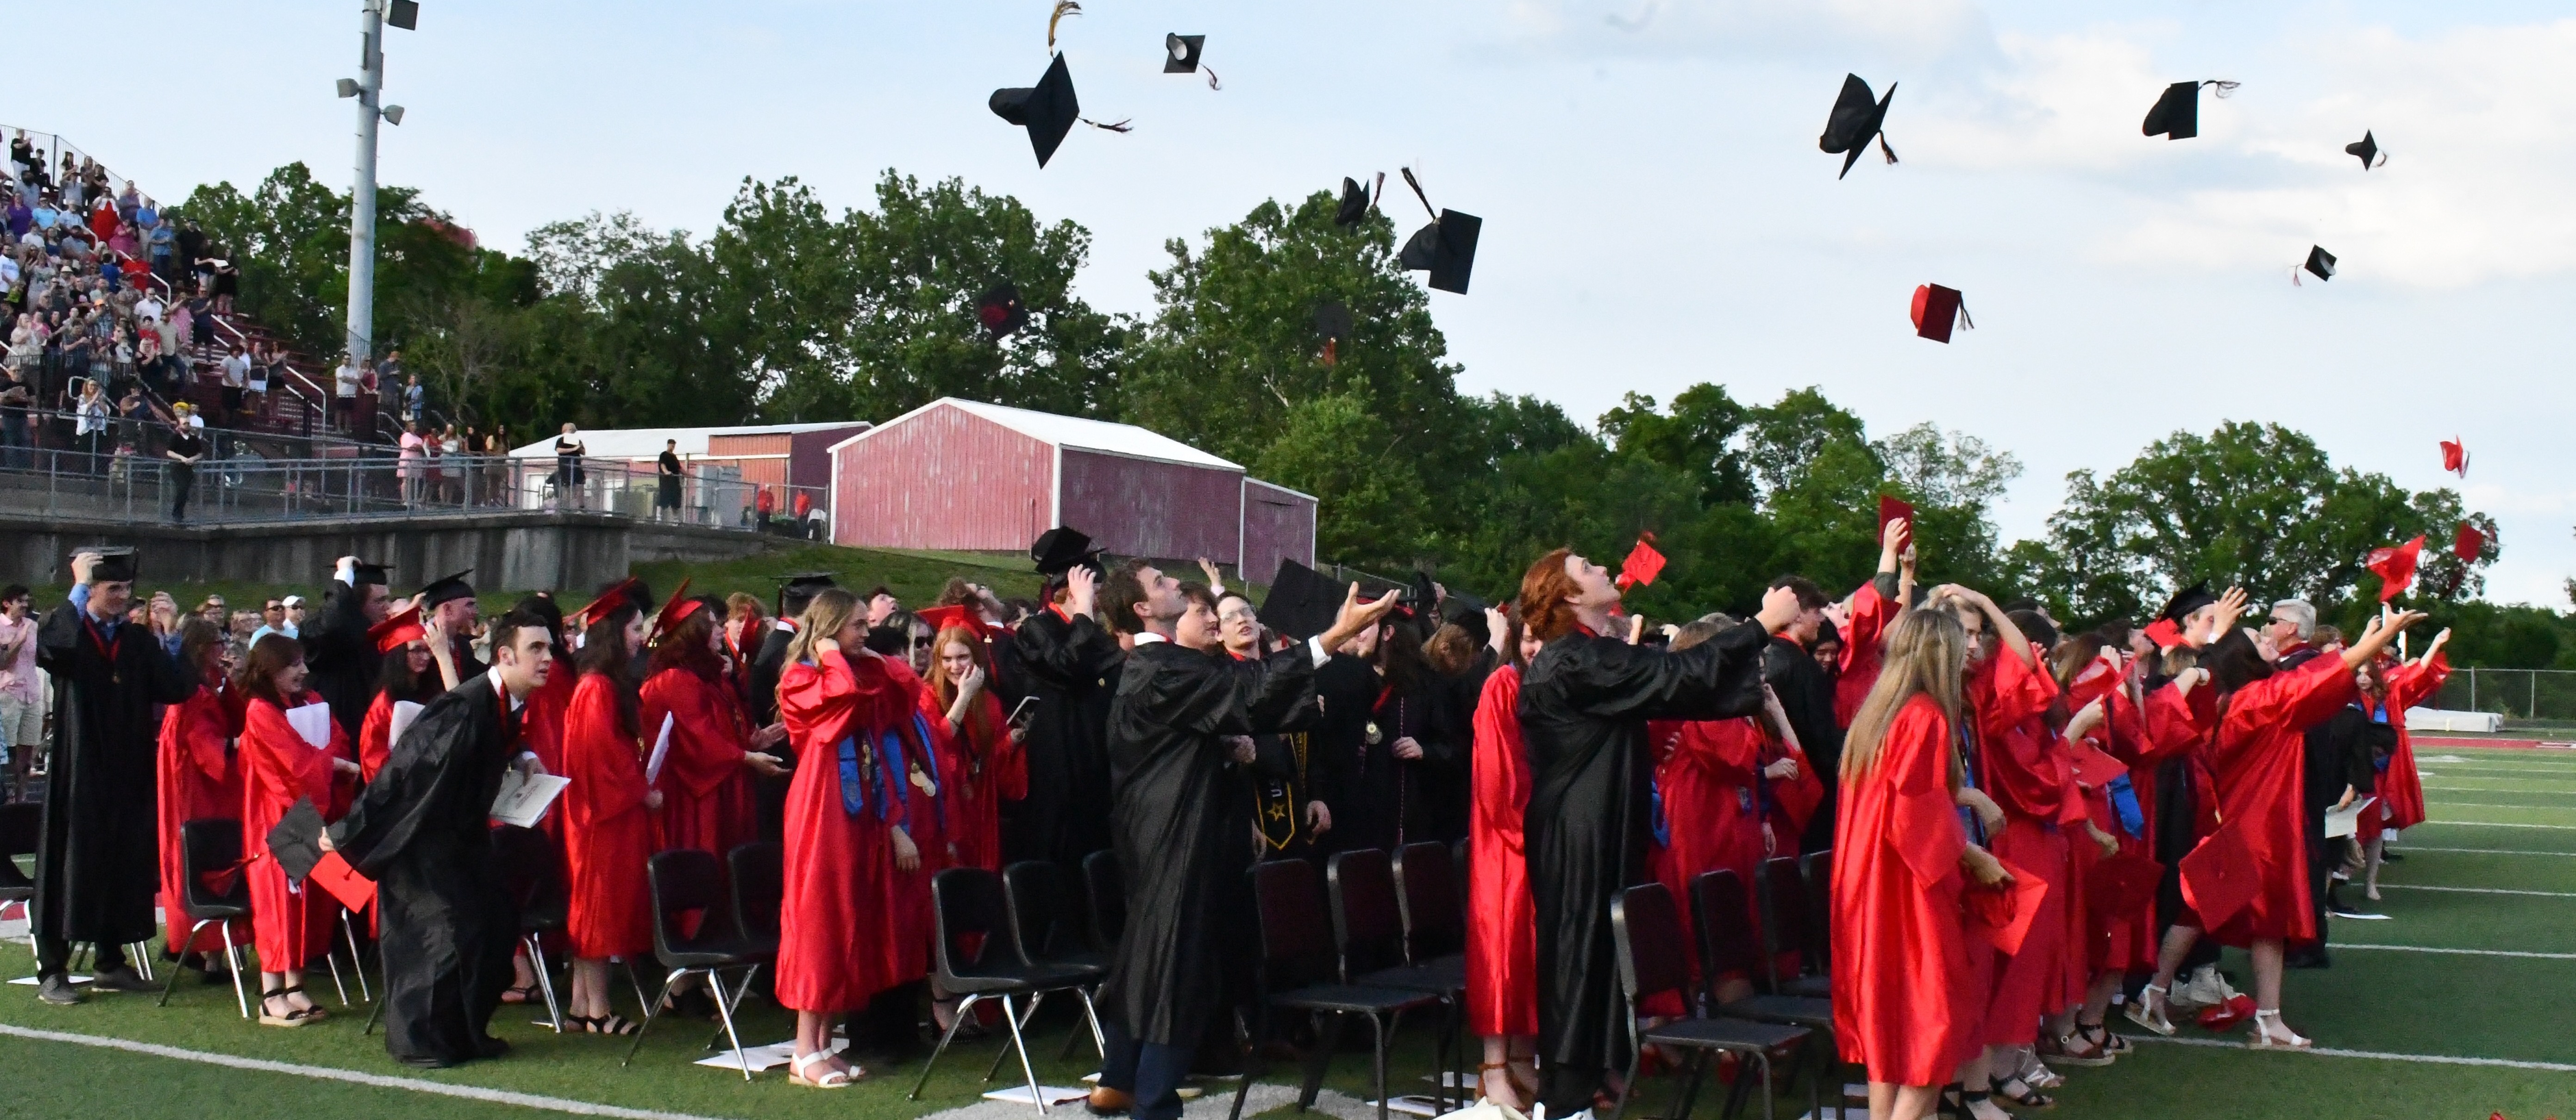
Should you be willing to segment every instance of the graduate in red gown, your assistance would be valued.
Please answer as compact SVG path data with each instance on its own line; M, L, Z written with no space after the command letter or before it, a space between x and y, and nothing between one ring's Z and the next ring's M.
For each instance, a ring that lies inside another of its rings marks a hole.
M895 664L864 649L865 619L850 593L834 587L816 594L808 604L786 654L778 685L778 711L797 759L785 808L783 936L775 974L776 998L799 1015L790 1081L814 1088L841 1088L865 1074L832 1051L832 1020L896 985L919 979L919 972L901 973L886 950L891 932L886 906L897 868L919 868L920 854L906 831L902 799L892 796L881 747L913 714L912 700L888 671Z
M2309 1047L2312 1041L2295 1033L2281 1018L2280 989L2286 941L2316 939L2316 920L2309 884L2303 804L2304 732L2355 698L2355 672L2423 615L2384 609L2358 640L2335 655L2317 656L2293 671L2275 673L2253 639L2232 631L2208 647L2205 660L2218 693L2218 727L2206 753L2215 780L2220 825L2193 853L2219 861L2221 874L2195 876L2191 862L2184 865L2183 889L2201 929L2221 943L2248 949L2253 964L2256 1010L2250 1046L2260 1049ZM2196 927L2177 924L2163 947L2155 980L2142 992L2141 1020L2160 1030L2170 987Z
M1876 576L1847 600L1837 621L1841 646L1835 677L1834 711L1838 725L1848 728L1875 682L1883 660L1885 631L1912 596L1916 573L1916 551L1907 535L1911 522L1896 517L1882 526L1882 551Z
M1526 1113L1541 1087L1534 1061L1538 1014L1535 913L1529 891L1522 829L1532 781L1517 710L1522 674L1542 646L1515 617L1490 629L1508 660L1485 679L1475 710L1470 764L1471 791L1468 876L1469 916L1466 948L1467 1029L1484 1040L1479 1090L1485 1097Z
M754 730L729 680L718 648L723 638L715 624L715 611L705 602L676 595L655 617L650 673L641 690L641 726L648 754L667 721L671 728L668 748L654 788L662 794L660 849L692 848L723 858L735 846L751 839L757 827L750 774L783 775L777 758L761 750L785 738L784 726Z
M389 755L395 705L403 702L423 706L460 682L451 644L433 619L425 623L418 608L405 608L370 629L370 638L383 658L376 696L369 704L361 724L357 746L362 780L372 780Z
M2363 828L2356 835L2365 847L2365 893L2374 902L2380 898L2375 881L2385 853L2386 831L2398 831L2422 823L2426 818L2422 787L2405 721L2405 711L2434 697L2452 669L2442 650L2451 633L2447 628L2438 633L2419 658L2399 664L2386 673L2385 719L2395 732L2396 744L2377 780L2376 791L2382 803L2362 813Z
M1021 730L1008 726L1002 703L994 692L990 650L980 626L946 625L934 636L931 673L920 696L921 712L935 733L944 735L949 748L940 752L949 772L943 777L950 817L948 865L1001 869L1000 805L1025 796L1027 780Z
M305 963L328 950L336 905L327 893L309 884L293 883L267 849L267 835L299 800L307 800L327 815L334 805L341 775L353 781L358 771L346 733L337 721L329 721L330 740L317 748L290 724L286 711L321 701L303 691L307 673L297 640L270 633L254 644L234 683L248 700L238 754L242 770L245 870L252 898L254 935L262 971L261 1024L296 1028L326 1016L304 993L302 975Z
M1908 610L1889 629L1885 665L1844 744L1832 879L1832 993L1835 1035L1842 1057L1867 1067L1871 1116L1883 1120L1922 1120L1932 1114L1942 1086L1981 1051L1986 998L1963 915L1966 892L2008 884L2009 875L1992 855L1969 839L1959 808L1965 804L1988 822L2000 822L1991 801L1966 788L1957 730L1969 715L1961 698L1968 659L1968 633L1950 610Z
M186 907L181 826L188 821L206 819L239 820L243 805L241 774L235 762L233 740L240 734L240 699L225 683L233 661L221 630L194 618L181 626L180 663L200 685L186 701L165 707L158 745L161 904L166 913L168 935L182 939L195 922ZM170 943L179 956L222 948L221 935L211 927L190 944ZM237 945L249 931L235 927Z
M575 958L565 1021L582 1032L618 1035L634 1033L637 1025L612 1012L610 958L637 958L652 952L651 916L645 864L656 847L655 813L663 799L646 781L638 697L628 673L644 642L646 621L633 603L619 601L599 612L589 625L576 660L581 674L563 725L563 776L571 780L556 806L563 816L569 901L566 931Z

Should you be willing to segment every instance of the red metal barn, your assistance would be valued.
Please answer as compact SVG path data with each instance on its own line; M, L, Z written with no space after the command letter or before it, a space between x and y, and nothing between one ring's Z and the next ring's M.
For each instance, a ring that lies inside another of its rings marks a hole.
M1056 524L1076 527L1114 554L1180 561L1206 557L1266 581L1282 556L1312 564L1315 535L1315 498L1249 477L1240 466L1140 427L944 398L831 445L833 540L837 544L868 547L1022 552L1034 538Z

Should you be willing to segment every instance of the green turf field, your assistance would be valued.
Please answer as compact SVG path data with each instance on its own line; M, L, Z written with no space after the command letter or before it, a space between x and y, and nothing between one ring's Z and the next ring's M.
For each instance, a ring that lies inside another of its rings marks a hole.
M2053 1117L2390 1120L2576 1117L2576 903L2576 753L2429 748L2423 765L2434 821L2404 837L2407 860L2384 873L2386 922L2336 921L2333 968L2290 973L2285 1000L2290 1022L2331 1053L2265 1054L2244 1051L2241 1032L2218 1037L2186 1027L2180 1041L2142 1040L2137 1053L2104 1070L2071 1069ZM430 1074L395 1067L359 1029L363 1007L301 1031L262 1028L237 1018L229 990L188 981L168 1009L143 996L100 996L74 1008L43 1007L26 987L0 988L0 1033L0 1057L0 1116L239 1117L299 1116L485 1118L570 1114L901 1120L976 1104L976 1079L999 1045L985 1041L953 1052L919 1103L904 1100L918 1065L884 1070L859 1087L831 1094L789 1086L776 1071L745 1084L737 1073L689 1065L709 1035L703 1023L657 1024L634 1068L620 1069L621 1041L553 1035L506 1011L497 1029L518 1048L507 1060ZM1034 1039L1042 1080L1066 1085L1094 1067L1086 1046L1074 1061L1053 1061L1071 1020L1053 1021ZM756 1005L745 1010L747 1042L776 1042L789 1034L785 1013ZM1432 1065L1427 1032L1411 1028L1398 1073L1412 1090ZM152 1044L171 1052L139 1053L23 1036L31 1030ZM1365 1053L1339 1058L1331 1086L1354 1097L1366 1095ZM24 944L0 946L0 975L32 971ZM483 1100L425 1093L421 1084L485 1091ZM1645 1112L1664 1112L1664 1083L1644 1098ZM1703 1095L1698 1115L1715 1117L1718 1102ZM2225 964L2247 986L2241 956ZM1224 1106L1214 1095L1191 1111ZM278 1064L243 1069L239 1058ZM1078 1105L1054 1113L1077 1120Z

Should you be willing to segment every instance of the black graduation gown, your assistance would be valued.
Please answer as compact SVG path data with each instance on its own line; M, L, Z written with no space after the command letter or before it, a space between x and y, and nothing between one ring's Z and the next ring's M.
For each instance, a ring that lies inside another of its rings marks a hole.
M1030 716L1024 750L1028 773L1028 796L1017 804L1005 803L1005 850L1009 859L1048 859L1075 871L1087 854L1110 846L1107 812L1112 791L1105 729L1123 653L1111 633L1088 615L1067 619L1048 609L1031 617L1018 629L1014 646L1024 684L1037 699Z
M1380 686L1375 670L1367 661L1345 654L1334 654L1315 674L1316 711L1308 730L1307 764L1310 782L1326 803L1335 821L1333 830L1320 839L1318 855L1367 846L1354 838L1362 833L1357 826L1365 814L1352 790L1361 751L1365 748L1365 729Z
M388 1054L414 1064L451 1064L479 1057L490 1019L512 981L519 917L490 844L489 810L517 748L518 718L486 674L468 680L427 704L332 834L337 848L359 872L378 882Z
M51 675L56 718L32 902L33 934L58 941L119 945L149 940L156 931L155 904L160 882L157 807L158 705L183 702L195 689L147 627L124 622L112 641L104 641L93 620L66 602L45 614L38 631L37 663Z
M1763 678L1778 697L1790 725L1797 734L1808 771L1820 776L1838 775L1843 733L1835 716L1833 680L1804 648L1784 637L1772 637L1763 650ZM1801 838L1800 850L1809 852L1830 849L1834 841L1838 781L1824 781L1824 796Z
M2343 861L2345 840L2325 836L2326 816L2349 786L2357 798L2372 796L2375 784L2374 739L2393 751L2395 732L2385 723L2376 723L2355 703L2306 730L2303 737L2303 802L2305 839L2313 909L2320 943L2326 940L2330 875Z
M308 669L308 687L322 697L353 743L359 738L366 713L373 700L382 658L368 634L371 624L366 620L358 590L335 581L323 608L299 634Z
M754 728L769 726L777 721L777 686L786 661L786 652L795 630L772 620L751 662L746 701ZM785 775L773 777L756 775L752 777L759 837L774 842L782 839L784 830L784 804L792 779ZM783 740L768 750L791 768L795 760L791 742Z
M1239 776L1231 774L1228 737L1274 731L1312 691L1312 654L1304 643L1260 661L1238 661L1161 642L1138 644L1121 678L1108 725L1109 753L1117 774L1111 811L1113 845L1126 885L1126 923L1099 998L1100 1008L1144 1042L1194 1047L1210 1013L1224 1003L1224 960L1242 938L1218 934L1241 917L1250 852Z
M1464 833L1449 834L1435 810L1449 785L1464 786L1462 737L1454 733L1446 682L1429 676L1403 693L1370 692L1361 703L1365 709L1358 744L1347 764L1342 793L1352 812L1347 824L1337 815L1336 832L1348 828L1340 843L1344 850L1369 848L1393 851L1407 843L1429 841L1452 843ZM1422 758L1401 760L1393 754L1394 742L1409 735L1424 749Z
M1253 820L1264 846L1258 858L1303 858L1320 860L1326 852L1308 824L1305 805L1322 800L1329 807L1339 800L1335 771L1318 756L1314 728L1322 722L1322 706L1315 697L1293 708L1279 732L1254 736L1257 756L1247 775L1251 786Z
M1549 1064L1591 1082L1595 1071L1623 1067L1628 1046L1607 907L1616 890L1653 880L1647 859L1652 761L1646 735L1647 720L1713 720L1752 715L1762 709L1759 669L1767 637L1758 623L1745 623L1678 654L1577 631L1547 644L1530 666L1518 703L1533 779L1524 827L1526 857L1537 922L1537 970L1539 977L1539 1052Z

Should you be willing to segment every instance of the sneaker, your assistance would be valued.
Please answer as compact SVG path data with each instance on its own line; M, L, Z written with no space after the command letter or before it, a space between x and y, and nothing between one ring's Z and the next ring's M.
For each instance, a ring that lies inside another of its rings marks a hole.
M56 973L44 977L39 983L38 996L41 1001L50 1005L64 1006L80 1003L83 997L64 974Z

